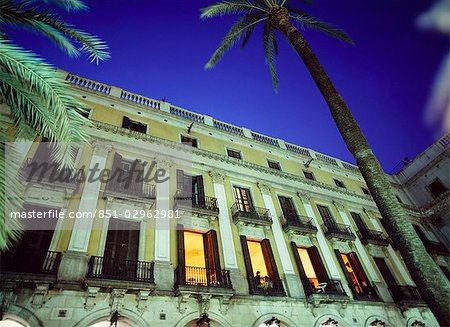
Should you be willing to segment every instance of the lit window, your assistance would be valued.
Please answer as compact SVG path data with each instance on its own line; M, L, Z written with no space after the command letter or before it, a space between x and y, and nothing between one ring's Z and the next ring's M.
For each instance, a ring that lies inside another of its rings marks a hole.
M261 243L256 241L247 241L249 251L250 255L251 263L253 271L255 274L259 271L261 276L263 277L268 276L268 273L261 245Z

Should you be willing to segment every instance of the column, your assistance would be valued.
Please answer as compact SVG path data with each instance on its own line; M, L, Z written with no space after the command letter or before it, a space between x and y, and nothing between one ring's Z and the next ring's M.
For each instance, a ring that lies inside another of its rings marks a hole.
M277 216L270 189L268 185L262 183L258 183L258 186L261 192L264 202L265 208L269 210L272 217L272 230L276 246L284 273L283 279L289 296L296 298L305 297L303 288L301 284L300 278L296 275L289 255L289 251L283 233L281 224Z
M239 271L238 266L235 246L233 236L231 222L224 184L225 175L218 171L210 171L210 175L213 181L214 193L217 200L219 211L218 221L219 225L220 237L222 248L225 269L229 270L233 286L237 294L248 294L248 284L242 273Z
M89 167L89 171L86 172L87 179L84 184L84 188L81 196L77 212L85 215L89 215L89 217L76 218L72 230L68 250L64 255L61 262L58 273L58 280L69 282L84 280L86 274L88 259L87 252L93 223L96 214L102 181L101 174L106 165L107 158L109 153L112 149L111 145L103 143L93 143L93 153Z
M174 281L174 271L173 266L170 261L171 229L170 219L167 217L155 219L155 251L154 256L155 282L160 290L172 290ZM156 211L166 210L167 211L172 209L170 206L170 168L172 164L171 162L166 160L157 158L155 160L157 164L157 169L161 169L165 171L164 176L160 176L161 179L169 178L166 182L156 184Z
M356 236L356 240L354 242L356 248L360 258L366 268L369 275L370 279L376 286L383 301L388 302L392 302L392 298L387 288L387 286L378 276L364 246L361 242L358 236ZM356 231L353 227L351 223L349 215L346 213L345 208L342 204L337 202L333 202L338 211L341 218L346 225L350 226L354 234L358 235Z

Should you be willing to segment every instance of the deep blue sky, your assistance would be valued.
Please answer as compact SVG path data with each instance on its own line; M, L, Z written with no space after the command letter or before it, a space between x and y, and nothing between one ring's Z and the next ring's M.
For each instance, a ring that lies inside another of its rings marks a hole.
M157 99L164 97L173 104L300 145L352 162L354 161L341 138L324 101L302 63L283 38L279 36L280 54L277 65L280 79L280 88L277 94L273 91L269 73L264 61L260 28L244 50L237 48L230 51L214 70L206 71L202 68L235 18L226 18L203 21L199 20L199 9L213 1L125 0L87 1L91 11L71 14L66 19L80 28L98 35L108 42L113 59L99 65L89 64L86 58L69 59L49 41L36 35L16 32L12 34L16 42L42 55L51 63L65 70ZM304 9L345 29L355 41L356 45L352 46L309 29L304 33L358 121L385 170L389 171L405 156L414 157L433 142L432 133L424 124L422 117L427 97L435 74L444 55L448 50L448 40L444 37L418 30L415 25L416 17L430 6L429 1L317 0L312 7L295 0Z

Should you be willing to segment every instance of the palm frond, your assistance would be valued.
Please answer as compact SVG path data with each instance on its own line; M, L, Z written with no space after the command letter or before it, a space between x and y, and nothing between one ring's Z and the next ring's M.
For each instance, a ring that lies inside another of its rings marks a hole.
M55 152L55 160L62 165L70 167L74 164L67 154L68 148L67 144L74 142L88 142L88 136L84 126L90 126L91 122L80 114L83 106L74 96L64 81L63 76L37 56L0 38L0 94L11 108L15 119L18 123L28 124L40 134L47 135L51 141L58 141Z
M298 22L303 28L306 27L316 29L325 33L333 37L344 41L351 44L354 44L353 40L350 37L346 32L341 29L330 23L325 22L321 21L315 17L305 13L302 11L294 8L286 7L290 13L290 17Z
M267 21L264 23L263 36L263 42L265 55L265 59L270 71L271 75L272 83L275 91L279 91L278 90L279 81L275 66L276 58L278 54L278 49L273 29L271 28L269 23Z
M247 30L258 23L267 19L267 17L261 18L261 13L254 13L243 16L233 25L225 36L222 42L216 50L208 62L205 66L205 69L209 69L215 66L219 60L223 57L224 53L233 46L240 41Z
M29 5L33 2L24 2L21 6L17 6L6 0L0 0L0 8L1 16L0 25L8 25L17 28L26 28L40 33L49 38L59 47L69 55L75 57L82 53L87 55L91 62L95 61L96 63L109 59L110 55L106 43L96 36L77 29L73 26L63 21L59 17L48 11L40 11L38 7ZM71 43L71 39L80 45L78 49Z
M78 0L40 0L45 3L50 4L52 4L60 7L64 9L69 12L72 11L76 11L87 10L88 8L86 4L82 1Z
M219 17L230 14L247 13L257 10L263 12L265 11L264 7L258 5L251 1L239 1L234 0L230 1L226 1L218 2L210 6L200 9L201 15L199 16L203 19L207 19L219 16Z

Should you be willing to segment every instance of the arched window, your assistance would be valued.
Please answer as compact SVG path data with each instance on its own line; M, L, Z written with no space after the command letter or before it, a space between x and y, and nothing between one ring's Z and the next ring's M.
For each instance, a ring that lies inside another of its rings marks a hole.
M0 327L26 327L26 325L24 325L14 320L10 319L7 319L0 321Z

